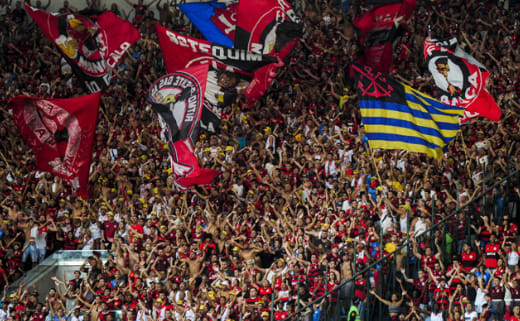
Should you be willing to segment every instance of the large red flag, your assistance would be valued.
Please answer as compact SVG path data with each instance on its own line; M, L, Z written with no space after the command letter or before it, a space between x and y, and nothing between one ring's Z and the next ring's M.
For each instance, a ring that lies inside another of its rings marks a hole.
M149 90L148 99L159 116L163 137L168 143L173 174L177 187L183 190L197 184L208 184L213 178L217 171L200 168L196 157L193 152L200 128L200 124L209 68L209 64L201 64L168 74L156 80Z
M100 92L76 98L64 99L43 99L21 95L13 98L9 101L9 105L13 110L14 121L25 143L32 148L35 154L36 167L40 170L49 172L70 181L74 190L81 196L85 198L87 189L90 163L91 159L93 139L95 134Z
M25 4L25 9L38 25L46 37L58 47L75 72L83 81L88 90L92 93L105 89L110 85L111 77L111 71L118 63L127 50L140 38L138 30L130 23L117 17L113 12L107 11L102 14L94 21L87 17L74 13L54 15Z
M388 73L392 64L393 58L393 42L396 35L396 31L395 22L404 23L409 19L416 5L416 0L405 0L397 3L375 7L369 10L362 16L354 20L353 24L360 30L361 36L360 41L364 50L363 54L357 61L357 62L371 67L376 70L384 73Z
M442 40L427 38L424 44L424 54L428 68L440 92L440 100L444 103L464 107L466 111L461 123L467 122L469 120L476 117L482 116L494 121L499 121L501 114L500 108L487 90L487 85L489 73L485 67L474 58L462 50L458 47L456 37L452 37Z

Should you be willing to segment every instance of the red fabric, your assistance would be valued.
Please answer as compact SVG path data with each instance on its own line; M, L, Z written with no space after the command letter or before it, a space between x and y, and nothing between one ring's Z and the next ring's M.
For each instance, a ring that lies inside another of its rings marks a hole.
M150 88L148 95L148 99L164 122L161 126L166 130L170 153L173 153L171 144L177 140L186 140L192 150L194 149L198 135L204 100L204 94L206 91L209 64L202 64L194 66L168 74L156 80Z
M485 249L485 266L488 268L497 268L497 263L499 258L500 248L500 244L486 244Z
M238 3L232 3L222 8L214 8L215 15L210 18L210 19L225 35L231 39L235 39L235 27L231 28L229 25L236 26L236 20L238 7ZM224 23L223 21L228 22Z
M130 23L117 17L114 13L109 11L105 12L98 17L97 22L94 22L87 17L74 13L58 15L52 15L44 11L25 5L25 11L33 18L47 38L56 45L75 71L85 82L86 87L92 92L103 90L109 86L111 78L110 72L117 64L125 53L140 37L138 30Z
M247 49L254 52L262 52L266 54L271 52L275 46L279 46L283 47L295 39L279 39L282 35L277 33L278 21L282 18L286 21L300 23L301 19L297 16L289 4L284 0L266 0L262 1L246 0L240 0L238 7L237 29L235 39L235 46L238 48ZM283 44L279 42L284 40L290 40Z
M248 1L244 0L239 1L238 7L236 27L238 31L235 35L235 47L254 52L271 55L279 58L279 63L270 65L262 68L257 71L253 80L244 93L248 99L248 103L254 102L264 94L272 82L277 73L277 68L283 66L282 60L285 59L297 44L299 37L298 25L301 20L292 9L289 3L283 0ZM277 21L281 16L286 23L293 22L294 24L292 30L285 30L279 33L277 29L279 26Z
M461 264L464 270L468 272L475 268L476 267L478 263L478 259L477 255L475 251L471 251L470 253L463 252L461 256Z
M200 168L196 157L186 144L186 141L178 141L173 144L174 155L173 153L171 163L176 185L182 190L198 184L205 185L210 183L218 172L217 170Z
M41 99L25 96L18 96L11 99L8 104L13 110L14 121L25 143L32 148L35 154L37 169L49 172L57 176L71 181L73 187L79 195L85 198L87 189L92 150L92 146L95 133L100 93L96 93L80 97L68 99Z
M361 32L360 42L367 45L364 48L364 54L356 61L384 73L389 73L393 58L393 40L390 35L394 27L394 19L402 17L402 23L409 19L416 5L416 0L405 0L399 3L379 6L371 9L362 16L357 18L353 23ZM367 41L371 41L373 36L379 33L383 33L387 32L388 34L383 41L369 44Z

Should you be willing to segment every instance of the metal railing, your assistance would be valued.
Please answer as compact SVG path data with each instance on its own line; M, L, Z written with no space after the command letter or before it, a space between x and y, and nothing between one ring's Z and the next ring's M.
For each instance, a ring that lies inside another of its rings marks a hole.
M360 275L363 276L378 266L382 268L384 264L388 265L388 273L382 277L389 277L389 282L386 283L387 287L386 291L383 291L382 281L378 282L379 287L377 290L379 297L386 297L383 292L392 293L396 286L396 273L395 255L406 248L410 254L410 237L409 233L407 239L393 251L385 255L381 255L380 259L376 260L360 270L355 272L351 278L342 280L338 285L329 291L327 289L327 285L325 294L302 306L298 294L296 306L296 311L287 318L292 320L301 319L303 313L307 314L314 309L314 305L322 303L327 303L323 309L322 320L331 320L338 321L343 319L348 320L345 313L349 310L351 302L345 302L345 298L342 294L342 289L348 285L354 284L356 277ZM487 204L485 199L488 194L495 189L510 182L511 179L519 176L520 170L519 168L502 179L500 179L487 188L486 181L491 179L484 170L482 192L467 203L462 206L459 205L458 185L457 181L457 209L452 213L443 218L436 223L432 219L432 224L422 235L426 236L428 235L433 236L438 228L442 226L447 226L448 221L454 218L460 213L482 201L481 208L482 214L485 214L486 206L493 206L497 210L496 204ZM366 298L364 304L365 311L363 311L365 316L364 320L383 320L386 314L380 301L371 296L369 292L370 286L370 281L367 274L366 291ZM469 241L471 236L469 224L468 225L469 216L466 219L466 230L465 241ZM408 275L410 268L410 260L407 260L405 269ZM381 233L379 247L381 251L383 247L383 238ZM332 294L336 292L336 296L335 300L336 304L332 306ZM271 307L271 320L273 320L274 310L273 304ZM432 218L435 219L435 209L432 205ZM452 259L449 257L443 257L442 260L448 262ZM444 236L442 247L446 247L446 239ZM354 293L351 293L347 298L354 299ZM499 219L498 215L495 215L494 219ZM434 199L431 204L435 204ZM297 288L301 286L299 282ZM378 313L377 317L373 314ZM333 315L329 315L332 311Z

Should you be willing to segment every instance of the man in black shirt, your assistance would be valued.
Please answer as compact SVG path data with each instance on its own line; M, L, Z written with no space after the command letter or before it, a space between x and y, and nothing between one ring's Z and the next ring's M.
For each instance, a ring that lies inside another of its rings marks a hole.
M135 12L135 23L139 23L144 18L147 8L152 5L158 0L153 0L148 4L145 5L143 0L138 0L138 4L134 4L133 2L129 0L125 0L128 4L134 8Z
M17 1L15 7L15 8L12 12L14 19L15 22L19 24L23 23L26 16L26 14L25 10L22 6L22 5L21 1Z

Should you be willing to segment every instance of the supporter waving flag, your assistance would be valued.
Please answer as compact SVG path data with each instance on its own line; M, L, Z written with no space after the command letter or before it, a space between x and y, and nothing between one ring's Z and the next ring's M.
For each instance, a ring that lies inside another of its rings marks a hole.
M228 3L228 4L215 1L210 1L208 2L194 2L177 5L190 20L200 31L208 41L230 47L234 46L235 29L238 3Z
M278 62L277 58L239 49L223 46L206 41L179 34L156 24L156 28L160 45L162 50L167 70L171 72L191 66L211 63L204 100L204 113L201 124L202 128L214 134L218 124L222 108L235 102L238 95L243 94L249 99L259 98L263 92L259 93L258 87L262 87L265 91L273 77L266 77L264 72L258 72L263 67Z
M177 186L182 190L197 184L206 184L210 183L217 171L200 168L196 157L193 152L200 127L200 123L207 80L209 64L201 64L183 70L168 74L158 79L150 88L148 95L148 99L159 116L161 126L163 130L162 136L168 143L173 174Z
M416 0L404 0L396 3L383 5L375 7L369 10L362 16L355 19L353 23L359 30L361 34L360 42L363 48L363 54L357 61L357 62L371 67L383 73L388 73L392 64L393 56L393 42L397 34L397 29L401 23L406 22L410 17L416 5Z
M14 121L25 143L32 148L35 154L35 165L40 170L49 172L59 177L69 180L76 193L84 198L87 194L87 188L93 141L95 134L100 92L88 95L69 99L40 99L35 97L21 96L15 97L9 101L9 105L13 110Z
M117 17L114 13L109 11L102 14L94 21L87 17L74 13L54 15L25 4L25 9L38 25L46 37L57 46L74 71L83 81L87 89L92 93L103 90L110 85L111 77L111 71L118 63L127 50L140 38L138 30L130 23Z
M424 45L424 54L428 68L432 75L436 85L440 91L440 100L444 103L464 107L466 111L464 116L461 122L463 123L473 118L482 116L494 121L500 121L501 112L499 107L487 89L487 85L489 74L488 70L474 58L465 52L458 46L456 36L441 40L426 38Z

